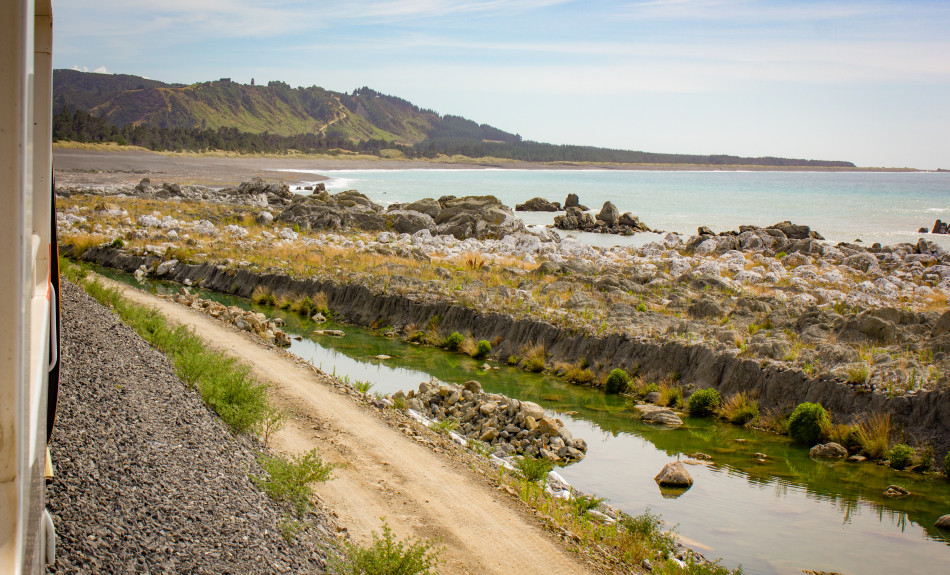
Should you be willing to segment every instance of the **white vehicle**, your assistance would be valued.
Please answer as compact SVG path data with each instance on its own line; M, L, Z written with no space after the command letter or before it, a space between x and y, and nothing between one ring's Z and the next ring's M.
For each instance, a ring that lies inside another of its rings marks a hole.
M51 153L52 33L52 0L3 0L3 17L0 38L0 574L42 573L55 556L55 534L51 517L45 508L46 477L49 471L47 444L52 427L58 383L58 274Z

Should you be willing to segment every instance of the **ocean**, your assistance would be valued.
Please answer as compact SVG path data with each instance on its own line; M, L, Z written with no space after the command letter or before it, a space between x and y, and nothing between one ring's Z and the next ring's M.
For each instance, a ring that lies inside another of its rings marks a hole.
M950 172L811 172L695 171L452 169L367 170L314 170L310 172L330 178L325 184L332 193L355 188L383 206L430 197L492 194L511 207L535 196L563 203L568 193L577 193L581 203L598 212L605 201L612 201L621 212L630 211L653 229L692 235L703 224L716 232L737 229L741 225L766 226L785 220L810 226L832 242L859 240L868 246L877 241L887 246L926 237L950 250L950 236L917 233L922 226L930 230L936 219L950 220ZM638 245L656 238L651 233L628 237L578 233L578 238L596 245ZM529 225L553 224L554 213L517 213Z

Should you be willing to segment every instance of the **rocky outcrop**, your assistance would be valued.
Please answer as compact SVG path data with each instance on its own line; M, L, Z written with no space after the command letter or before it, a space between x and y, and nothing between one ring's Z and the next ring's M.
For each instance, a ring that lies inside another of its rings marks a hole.
M948 234L948 224L937 219L933 225L930 233L935 234ZM926 228L921 228L922 232L926 234Z
M569 193L566 198L564 205L565 211L567 208L574 207L586 212L589 208L579 203L579 199L578 195L573 193Z
M521 204L517 204L514 211L545 212L555 212L563 210L559 202L552 202L540 197L535 197Z
M683 425L683 421L670 408L646 404L634 405L634 409L642 420L659 425L671 427L678 427Z
M458 198L447 196L438 200L426 199L408 204L396 204L385 210L366 196L354 190L332 195L324 191L307 196L296 196L291 205L277 216L277 220L311 230L339 230L354 228L369 231L381 231L390 230L411 234L427 229L432 235L451 235L459 239L475 238L479 239L498 238L525 230L524 224L514 216L513 211L493 196L473 196Z
M524 402L499 394L484 394L478 381L470 381L463 385L452 385L433 380L419 384L419 391L411 390L408 394L396 393L394 399L401 394L406 399L409 408L429 418L440 420L452 420L458 423L457 432L467 438L483 442L500 452L501 457L516 454L522 454L567 463L582 459L587 449L584 439L575 439L559 420L545 414L543 408L532 402Z
M635 216L629 212L621 213L609 200L603 206L601 211L594 217L577 207L573 206L567 208L565 215L555 217L554 226L560 229L626 235L630 235L640 232L652 231Z
M295 196L290 190L288 185L283 183L269 183L258 177L254 177L249 181L243 182L236 188L224 188L220 193L229 195L236 201L264 207L271 205L288 205Z

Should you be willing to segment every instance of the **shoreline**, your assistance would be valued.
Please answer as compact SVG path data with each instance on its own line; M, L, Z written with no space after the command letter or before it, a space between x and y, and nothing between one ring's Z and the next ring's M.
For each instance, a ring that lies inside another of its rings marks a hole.
M67 185L79 181L88 184L135 184L143 177L161 177L180 184L235 185L255 175L296 185L328 179L314 172L320 170L453 170L468 169L596 171L703 172L900 173L939 173L934 170L920 170L912 168L823 168L811 166L763 166L683 164L625 164L566 162L536 163L501 160L496 158L427 160L388 159L369 156L352 157L340 156L305 156L241 155L156 152L138 148L108 149L93 146L79 147L58 145L53 148L53 164L58 180Z

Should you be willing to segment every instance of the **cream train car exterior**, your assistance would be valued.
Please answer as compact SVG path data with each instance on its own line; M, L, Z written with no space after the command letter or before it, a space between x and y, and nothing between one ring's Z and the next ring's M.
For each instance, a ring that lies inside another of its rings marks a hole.
M54 404L58 377L57 305L56 292L58 288L51 167L52 13L51 0L0 0L3 5L0 39L0 574L42 573L55 554L55 535L50 515L45 509L46 448L52 415L47 416L48 400Z

